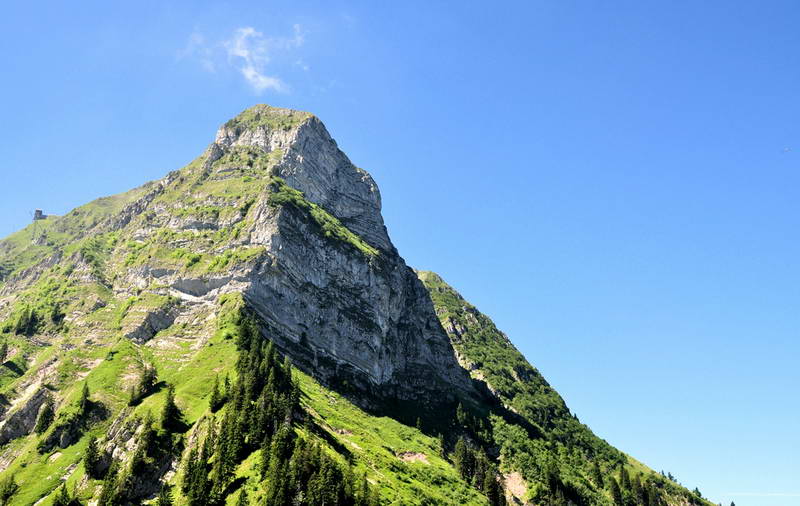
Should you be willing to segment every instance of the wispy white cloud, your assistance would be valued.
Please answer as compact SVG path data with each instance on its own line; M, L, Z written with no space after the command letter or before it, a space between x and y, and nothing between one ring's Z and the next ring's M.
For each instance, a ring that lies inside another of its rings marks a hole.
M194 31L190 35L186 45L183 49L179 50L177 55L178 59L189 58L193 58L199 61L204 70L211 72L216 72L216 67L213 60L213 50L207 45L205 37L199 31Z
M292 26L292 35L287 37L267 37L261 32L250 26L236 28L228 38L215 42L210 42L200 33L196 31L191 34L185 48L178 53L179 58L195 58L207 72L215 72L221 67L228 67L239 73L253 90L258 94L268 90L279 92L286 92L290 87L269 68L274 57L285 56L303 45L305 41L305 34L299 23ZM295 63L305 70L309 68L300 57Z

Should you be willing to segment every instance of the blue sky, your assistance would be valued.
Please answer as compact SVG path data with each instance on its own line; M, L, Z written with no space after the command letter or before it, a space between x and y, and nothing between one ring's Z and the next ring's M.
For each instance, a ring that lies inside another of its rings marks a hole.
M218 125L249 105L262 102L316 112L354 162L370 171L381 187L388 231L410 265L439 272L499 325L596 433L654 468L672 472L684 484L725 505L800 505L800 404L800 335L800 212L800 4L793 1L729 2L553 1L490 3L403 2L384 7L375 2L130 2L50 2L9 4L0 20L2 121L0 125L0 236L24 226L35 207L57 215L97 197L123 191L185 165L209 144Z

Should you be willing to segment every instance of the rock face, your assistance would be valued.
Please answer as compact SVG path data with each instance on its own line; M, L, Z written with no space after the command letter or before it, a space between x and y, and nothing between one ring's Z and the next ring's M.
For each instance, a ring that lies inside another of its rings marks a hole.
M4 444L11 440L22 436L31 433L35 427L40 408L49 397L48 391L44 388L40 388L14 412L10 413L6 419L0 423L0 445Z
M288 185L303 192L307 199L318 204L338 218L351 230L376 247L387 250L393 249L382 219L380 193L372 177L365 171L353 165L331 137L323 124L317 117L302 112L260 105L249 109L220 128L209 154L209 159L220 158L230 147L243 146L257 147L265 153L280 153L282 157L276 167L276 174L285 179Z
M134 322L123 328L123 337L130 339L139 344L146 342L158 332L171 326L177 317L177 308L173 307L167 307L165 308L158 308L143 312L139 318Z
M268 333L299 366L330 382L347 382L362 391L403 400L422 400L444 394L452 399L472 392L470 381L455 359L448 337L439 324L426 291L413 272L398 254L388 237L380 211L380 193L370 175L353 165L338 148L316 116L307 116L289 130L276 130L262 124L250 128L223 126L218 133L212 152L223 153L232 146L250 146L260 148L266 153L281 150L283 156L274 171L289 185L303 192L307 200L318 204L380 252L373 257L328 240L297 210L285 207L274 209L263 200L257 210L256 224L250 235L251 243L265 246L269 260L260 264L248 274L244 292L246 299L268 326ZM262 114L299 114L291 111L264 108Z
M222 126L201 160L203 171L197 181L228 178L244 163L237 153L247 153L249 167L263 162L270 168L261 178L280 178L287 187L301 191L306 201L342 224L370 253L332 237L305 210L290 206L275 206L266 190L242 213L205 213L205 230L215 230L237 224L247 225L234 247L260 248L260 255L248 263L196 278L181 270L159 269L153 266L130 271L126 283L145 288L157 273L159 283L167 283L173 295L193 303L214 301L219 294L239 291L264 323L264 331L295 364L326 383L357 390L360 399L376 401L449 402L477 395L467 374L459 366L447 336L440 325L424 287L396 251L389 238L382 219L380 192L369 174L353 165L332 139L320 120L307 113L259 105L247 110ZM154 213L154 220L174 230L199 229L188 225L194 218L175 218L158 199L158 195L192 176L172 173L136 202L126 207L123 216L112 220L116 228L130 224L136 214ZM175 312L147 316L138 327L125 330L128 337L142 342L176 318ZM209 197L202 204L218 204ZM136 236L147 238L147 229Z

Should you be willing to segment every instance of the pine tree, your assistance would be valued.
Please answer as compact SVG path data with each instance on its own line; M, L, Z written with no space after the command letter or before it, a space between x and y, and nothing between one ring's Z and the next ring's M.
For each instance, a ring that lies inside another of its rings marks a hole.
M620 466L620 477L619 484L622 490L631 490L631 483L629 474L627 470L624 466Z
M623 505L622 493L616 479L613 476L609 478L609 482L610 490L613 502L615 505L619 506Z
M155 422L151 411L148 410L142 423L142 429L139 436L138 447L141 448L143 455L149 456L153 453L155 441L156 441L157 435L155 428L153 427Z
M91 478L98 479L102 477L98 472L101 459L101 455L98 446L96 437L91 437L88 443L84 459L84 465L86 472Z
M143 398L151 394L154 389L158 379L157 370L154 365L144 364L143 368L137 384L131 386L129 390L129 395L128 406L136 406Z
M8 354L8 344L6 340L3 340L0 344L0 362L5 361L6 358Z
M224 399L219 390L219 384L218 377L215 377L209 402L210 409L212 413L217 411L221 408L224 403Z
M223 396L224 402L225 402L230 398L231 394L231 385L228 374L226 373L223 384L223 391L224 389Z
M59 490L58 494L56 496L53 501L52 506L70 506L72 503L72 499L67 491L67 487L65 483Z
M36 434L41 434L48 429L54 419L54 409L52 400L48 398L44 403L40 409L39 412L34 430Z
M196 446L193 446L190 451L185 463L182 485L181 489L184 495L188 495L189 490L191 490L193 486L193 480L195 476L195 467L199 465L198 458L198 452Z
M631 481L631 492L635 501L639 504L646 504L646 499L644 496L644 490L641 482L641 478L638 472Z
M90 401L89 399L90 393L87 380L85 381L82 388L81 395L79 402L79 407L81 416L85 416L87 414L90 407Z
M140 396L137 386L131 385L128 391L128 406L135 406L139 402Z
M485 481L487 473L490 469L490 464L483 448L480 448L475 454L475 463L473 471L473 486L479 490L484 491L486 490L485 485ZM492 478L494 475L492 471Z
M114 459L106 475L103 485L98 504L105 506L113 506L120 503L117 491L117 480L119 472L119 462Z
M149 395L154 389L158 379L157 370L154 365L145 365L141 376L139 385L140 395L143 397Z
M208 504L209 500L210 484L208 479L207 462L203 461L198 461L192 468L192 475L190 481L190 487L187 494L188 503L192 506L202 506Z
M175 390L173 384L168 387L167 395L161 415L161 425L165 430L172 431L179 430L181 423L181 413L175 402L174 394Z
M602 474L601 470L597 461L595 460L592 467L592 478L595 484L598 488L602 488L604 485Z
M454 465L460 476L466 480L471 482L473 467L473 457L471 449L467 445L463 437L460 437L456 443L453 458Z
M483 490L489 501L490 505L494 506L498 506L502 504L503 495L501 486L498 482L495 470L491 467L486 470L483 482Z

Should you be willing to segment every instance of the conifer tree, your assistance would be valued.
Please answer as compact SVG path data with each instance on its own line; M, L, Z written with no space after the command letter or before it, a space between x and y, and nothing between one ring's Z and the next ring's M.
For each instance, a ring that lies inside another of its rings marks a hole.
M98 472L99 465L101 460L100 450L99 450L96 437L91 437L88 443L84 459L84 465L86 472L91 478L98 479L102 477Z
M635 501L639 504L646 504L643 487L641 482L641 478L638 472L631 481L631 492Z
M626 468L622 464L620 467L620 479L619 484L622 490L631 490L631 483L629 474Z
M39 411L34 431L37 434L41 434L48 429L54 419L54 410L52 401L49 397L43 404Z
M87 380L85 381L82 388L81 395L79 402L79 407L81 415L84 416L87 414L90 406L90 401L89 399L90 393Z
M117 480L119 472L119 461L113 460L104 480L102 489L98 503L107 506L113 506L120 503L117 491Z
M165 430L172 431L176 430L180 427L181 419L181 412L175 403L174 394L175 390L173 384L168 387L167 395L161 415L161 425Z
M592 478L594 482L597 487L602 488L604 485L602 474L601 470L597 461L598 460L594 460L592 468Z
M145 396L149 395L153 390L157 382L158 377L157 370L153 365L147 364L149 365L145 365L141 376L139 385L140 387L140 395Z
M454 465L460 476L469 482L471 481L473 468L473 457L471 449L467 445L463 437L460 437L455 446L453 459Z
M498 506L502 504L503 497L501 485L498 482L495 470L492 468L487 468L485 474L483 481L483 490L489 501L490 505L494 506Z
M6 358L8 354L8 344L6 340L4 339L0 344L0 362L5 361Z
M67 490L67 485L65 484L60 487L60 488L53 501L52 506L70 506L72 503L72 499L69 494Z
M218 377L215 377L209 402L210 409L212 413L216 412L221 408L224 403L224 399L222 395L219 390L219 384Z
M148 410L142 423L142 429L139 436L138 446L141 448L143 455L152 455L157 435L155 428L153 426L155 422L152 413Z
M209 501L210 483L208 479L207 462L198 460L192 468L192 475L190 481L190 486L187 495L188 502L190 506L202 506L208 504Z
M616 479L613 476L609 478L609 483L612 500L614 505L621 506L623 505L622 493Z
M131 385L128 390L128 406L134 406L138 403L140 395L136 386L135 385Z
M184 471L181 489L184 495L187 495L193 484L192 482L195 475L195 468L198 464L198 454L196 446L193 446L186 460L186 463L184 467Z
M445 440L443 434L439 433L437 438L439 443L439 446L440 456L444 458L446 455L446 451Z

